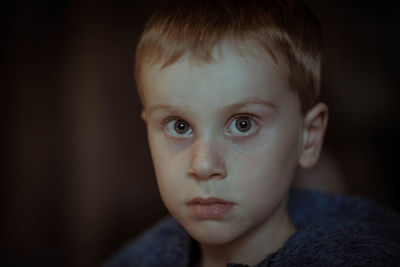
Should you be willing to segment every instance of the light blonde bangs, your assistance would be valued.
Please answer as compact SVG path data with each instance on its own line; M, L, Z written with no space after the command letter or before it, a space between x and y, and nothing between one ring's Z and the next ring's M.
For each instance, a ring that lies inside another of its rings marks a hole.
M136 53L135 78L138 86L139 94L143 103L143 90L140 77L143 65L161 64L162 68L167 67L186 55L195 61L203 63L208 63L214 60L212 56L213 49L224 40L231 40L240 49L240 44L247 43L254 43L260 47L279 65L278 59L282 58L289 70L287 79L289 88L299 97L303 114L309 110L316 102L319 97L322 43L318 23L302 5L298 6L298 1L287 1L293 5L282 4L283 1L224 1L200 1L192 0L183 5L173 6L158 11L150 18L140 39ZM261 7L259 2L265 5ZM297 10L300 6L301 12Z

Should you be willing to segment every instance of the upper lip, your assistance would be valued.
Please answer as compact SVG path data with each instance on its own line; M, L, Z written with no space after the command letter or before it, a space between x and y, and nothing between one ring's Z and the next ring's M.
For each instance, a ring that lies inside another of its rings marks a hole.
M201 204L205 205L218 204L218 203L223 204L233 204L235 203L231 202L221 199L212 197L207 198L203 198L199 197L193 199L188 202L189 205L194 204Z

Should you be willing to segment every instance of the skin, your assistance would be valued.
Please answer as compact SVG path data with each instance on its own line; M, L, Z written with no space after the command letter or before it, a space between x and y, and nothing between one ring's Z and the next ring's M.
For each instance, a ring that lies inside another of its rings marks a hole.
M301 114L298 98L286 88L285 77L287 70L283 63L278 65L269 57L257 58L249 53L241 53L226 41L213 51L215 60L209 63L197 63L186 56L164 69L158 64L143 67L142 76L144 107L142 115L147 124L147 133L161 197L170 212L199 244L201 251L200 266L225 266L229 262L255 264L264 259L266 255L279 249L295 230L286 210L287 196L297 166L311 167L318 159L327 122L327 108L325 104L319 103L305 115ZM235 203L233 209L221 217L209 219L199 218L190 213L187 202L196 197L215 197ZM237 124L244 121L246 127L242 128Z

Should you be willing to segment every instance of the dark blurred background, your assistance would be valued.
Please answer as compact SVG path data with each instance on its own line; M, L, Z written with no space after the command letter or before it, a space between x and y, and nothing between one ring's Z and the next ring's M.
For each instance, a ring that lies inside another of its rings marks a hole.
M0 95L2 120L1 135L3 169L0 182L0 266L97 266L125 243L166 214L157 191L145 134L145 126L139 115L141 108L133 80L134 52L137 40L146 19L161 1L52 1L48 0L28 1L2 1L1 14L2 26ZM323 75L323 97L330 107L330 120L324 153L321 162L316 168L304 173L299 184L335 192L344 192L362 196L400 211L399 184L399 169L397 165L399 119L399 89L400 35L399 6L391 1L332 1L308 0L309 4L321 22L325 40L325 51Z

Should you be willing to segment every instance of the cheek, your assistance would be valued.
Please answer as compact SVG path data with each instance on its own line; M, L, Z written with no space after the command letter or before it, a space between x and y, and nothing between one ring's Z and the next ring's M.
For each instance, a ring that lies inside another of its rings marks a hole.
M179 189L185 186L188 181L187 176L186 177L189 162L184 149L176 149L178 147L158 134L149 135L149 142L156 178L158 186L161 196L166 204L170 203L175 200L178 196L177 192L181 192ZM179 147L182 144L178 144Z
M148 139L152 158L155 169L159 172L166 172L168 173L174 171L174 167L177 166L177 162L179 162L179 157L188 145L188 142L180 142L176 140L171 140L165 137L165 135L154 127L148 127Z
M159 192L164 204L171 214L176 215L176 209L180 206L182 198L182 194L178 194L183 191L181 191L183 181L179 178L182 177L181 170L177 169L176 165L171 159L171 157L159 157L158 158L159 154L157 154L153 157L156 179Z
M278 193L281 189L285 191L290 185L293 176L296 169L299 155L298 150L298 142L299 138L294 134L289 135L281 134L280 135L271 133L271 136L263 138L264 142L257 141L257 144L247 144L248 147L252 147L251 151L245 152L236 149L232 150L229 157L230 174L235 180L237 191L246 194L246 198L262 194L271 194Z
M235 169L231 170L236 172L234 179L234 192L237 193L236 197L242 208L243 216L245 218L252 218L256 221L261 222L267 216L284 200L286 195L290 188L294 169L290 170L284 166L276 163L279 159L264 158L260 158L257 160L252 159L241 162L244 165L236 164Z
M185 163L177 157L170 156L166 156L162 154L155 153L153 157L155 171L157 182L161 192L168 191L168 193L172 193L177 191L182 183L182 177L184 177L185 172L183 167Z
M281 186L286 187L286 184L290 183L292 175L292 171L288 171L296 168L281 163L280 158L265 157L261 157L257 159L251 158L232 160L229 177L231 178L238 192L251 196L256 195L261 191L266 192L265 190L278 190ZM295 164L289 164L293 166Z
M256 137L245 142L229 143L232 149L231 151L234 156L231 159L233 167L240 166L241 171L249 172L253 172L258 169L262 169L266 171L265 174L267 175L280 170L281 168L285 169L291 166L297 166L298 158L300 154L299 145L300 136L293 131L291 132L273 131L275 130L268 131L266 130Z

